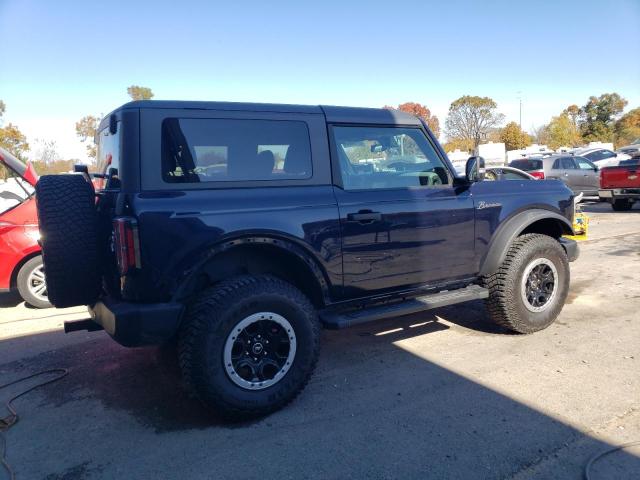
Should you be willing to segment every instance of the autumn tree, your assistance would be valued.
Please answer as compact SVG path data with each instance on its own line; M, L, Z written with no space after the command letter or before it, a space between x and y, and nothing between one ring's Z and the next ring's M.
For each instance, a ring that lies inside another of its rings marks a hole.
M523 148L531 144L531 137L521 129L518 123L512 121L499 131L499 140L505 144L506 150L515 150Z
M561 113L566 114L570 118L574 125L578 125L581 112L580 107L574 104L573 104L569 106Z
M550 148L555 149L562 146L572 147L581 144L581 137L578 128L573 122L568 113L564 112L559 115L560 116L553 117L551 121L545 128L545 143L547 143Z
M127 92L133 101L140 100L150 100L154 95L151 89L147 87L138 86L136 85L132 85L127 88Z
M488 97L471 96L465 95L452 102L449 109L449 113L445 124L447 136L450 142L453 139L466 140L472 142L473 150L476 152L482 138L486 136L491 129L501 124L504 118L503 114L497 112L497 105L495 101Z
M22 158L25 153L29 150L29 145L27 142L26 136L19 130L19 128L11 123L9 123L6 127L0 128L0 147L4 148L17 157Z
M91 115L89 115L80 119L75 125L76 133L82 143L86 143L87 155L94 160L96 157L96 147L94 139L99 125L99 118Z
M447 141L443 146L443 147L448 154L456 150L459 150L465 152L470 152L473 148L473 141L468 139L452 138Z
M617 147L627 145L637 140L640 140L640 107L631 110L622 116L619 120L615 122L614 129L614 138Z
M614 123L616 119L622 112L628 101L616 93L608 93L598 96L600 97L591 96L588 101L580 110L580 130L584 141L599 141L608 142L613 140L614 132Z
M394 107L388 106L382 107L388 109L396 109L413 115L423 120L436 137L440 137L440 126L438 117L432 114L429 108L421 104L414 102L407 102Z

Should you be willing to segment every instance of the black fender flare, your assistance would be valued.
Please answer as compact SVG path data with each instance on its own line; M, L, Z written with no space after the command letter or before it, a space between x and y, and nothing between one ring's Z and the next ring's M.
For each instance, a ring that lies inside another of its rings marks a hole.
M496 271L503 262L509 247L516 237L518 237L525 229L539 220L548 219L552 219L558 221L562 228L564 234L573 234L573 228L568 219L558 213L542 209L530 209L519 213L504 221L498 228L491 239L486 253L480 264L480 275L488 275Z
M292 254L307 265L315 278L321 290L324 303L326 304L330 303L329 286L323 270L314 258L311 253L294 241L285 238L262 235L247 235L220 242L209 247L201 259L187 271L183 275L176 290L172 295L173 301L179 301L185 298L193 279L199 274L209 261L219 254L241 245L269 245L281 249L287 253Z

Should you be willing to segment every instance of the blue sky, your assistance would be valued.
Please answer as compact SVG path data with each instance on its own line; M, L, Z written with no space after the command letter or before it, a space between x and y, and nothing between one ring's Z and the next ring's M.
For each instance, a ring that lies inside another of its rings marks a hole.
M84 149L74 134L74 122L85 114L104 114L128 100L126 86L136 84L152 87L157 99L190 99L377 106L413 101L425 104L444 122L450 102L465 93L493 97L508 120L518 120L518 91L523 99L522 123L525 129L545 123L569 104L583 105L590 95L616 91L629 100L629 108L640 106L640 0L584 1L414 1L266 1L204 2L122 1L90 2L18 0L0 0L0 98L8 105L4 120L19 125L37 150L36 139L55 140L62 157L84 157Z

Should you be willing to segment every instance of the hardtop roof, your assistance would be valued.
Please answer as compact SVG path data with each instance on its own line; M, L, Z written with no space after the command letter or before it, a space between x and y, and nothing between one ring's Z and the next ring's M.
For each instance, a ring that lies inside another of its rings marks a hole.
M100 130L106 126L106 120L111 114L122 110L133 109L184 109L222 111L241 111L312 114L324 114L328 122L333 123L391 124L414 125L418 126L422 124L417 117L400 111L381 108L371 108L317 105L276 104L264 103L198 101L145 100L127 102L107 115L100 123Z

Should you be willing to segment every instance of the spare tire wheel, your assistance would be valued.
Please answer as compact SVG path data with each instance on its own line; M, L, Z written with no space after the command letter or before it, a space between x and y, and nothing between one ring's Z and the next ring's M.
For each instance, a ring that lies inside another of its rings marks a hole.
M47 175L40 178L36 186L36 199L44 267L46 275L49 301L58 308L92 304L97 300L100 290L98 218L95 203L95 192L92 184L79 174L67 174L65 175Z

